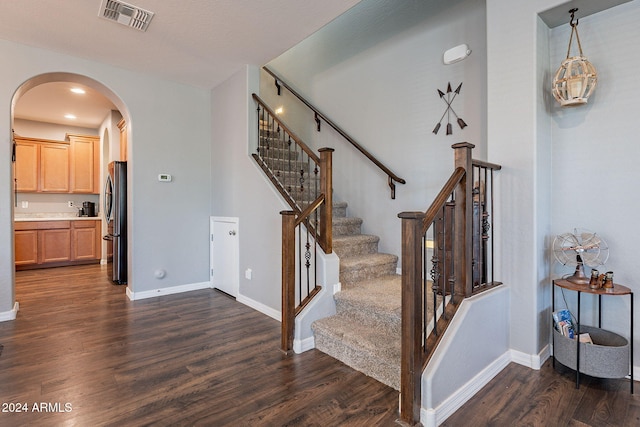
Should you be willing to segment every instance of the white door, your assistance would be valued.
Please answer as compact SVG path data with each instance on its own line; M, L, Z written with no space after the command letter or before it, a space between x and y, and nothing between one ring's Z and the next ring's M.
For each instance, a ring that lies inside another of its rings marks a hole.
M220 217L210 217L210 264L211 268L210 273L210 277L211 287L218 289L234 297L237 297L239 284L239 241L238 218Z

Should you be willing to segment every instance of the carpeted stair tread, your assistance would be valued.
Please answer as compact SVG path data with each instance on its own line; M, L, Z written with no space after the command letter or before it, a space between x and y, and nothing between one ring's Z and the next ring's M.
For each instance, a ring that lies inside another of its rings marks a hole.
M376 253L378 250L379 237L374 235L358 234L356 235L345 235L333 237L333 248L337 255L341 258L349 256Z
M338 315L348 317L361 324L379 329L383 329L390 333L400 334L401 330L401 276L397 275L380 276L373 280L357 282L334 295Z
M340 280L343 285L361 281L366 279L395 274L397 266L398 257L396 255L379 253L361 255L344 257L340 259Z
M382 276L367 280L352 283L349 287L335 294L336 299L359 301L370 306L376 306L379 310L392 311L398 311L401 307L401 275L390 275Z
M370 376L385 384L398 390L400 383L400 335L390 334L384 330L372 328L355 322L349 317L337 315L331 317L318 320L313 325L316 338L316 348L343 362L349 366Z

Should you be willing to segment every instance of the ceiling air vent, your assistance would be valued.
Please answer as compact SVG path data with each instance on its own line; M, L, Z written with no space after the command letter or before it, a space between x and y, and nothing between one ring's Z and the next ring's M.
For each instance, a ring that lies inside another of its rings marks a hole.
M154 13L123 2L112 0L102 0L99 16L105 19L111 20L126 26L142 31L146 31Z

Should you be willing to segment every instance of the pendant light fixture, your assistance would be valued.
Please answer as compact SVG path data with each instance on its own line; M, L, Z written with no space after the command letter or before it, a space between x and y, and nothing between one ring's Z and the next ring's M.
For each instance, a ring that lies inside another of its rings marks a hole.
M554 77L552 91L554 97L559 102L561 106L575 106L586 104L589 97L595 88L597 81L597 73L594 67L583 54L577 28L578 24L578 20L573 21L578 8L574 8L569 11L571 19L570 20L571 32L566 59L561 64ZM578 44L579 51L579 55L570 57L571 51L571 46L574 33Z

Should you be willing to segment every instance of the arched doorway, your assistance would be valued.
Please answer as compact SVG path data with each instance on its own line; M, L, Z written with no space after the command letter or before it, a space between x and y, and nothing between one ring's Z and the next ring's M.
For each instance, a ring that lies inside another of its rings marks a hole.
M102 189L107 171L107 165L112 161L121 159L119 138L118 122L124 121L130 125L130 115L123 101L116 94L103 84L89 77L77 74L56 72L38 75L24 82L15 92L11 102L11 119L12 129L16 129L16 111L20 106L21 99L26 99L25 95L31 91L32 95L38 88L65 83L89 89L93 96L98 95L108 101L109 108L100 126L95 128L95 137L99 139L99 144L94 151L98 160L92 165L95 172L94 184L97 189L93 195L79 196L71 193L67 195L62 192L55 194L45 194L48 198L46 202L53 200L59 205L64 197L69 199L69 207L75 203L72 199L76 196L94 201L97 206L104 206L103 193ZM38 123L37 115L26 119L32 126L26 126L23 119L17 119L21 122L19 127L23 129L37 129L40 138L47 138L47 132L52 132L54 124L38 125L34 127L32 123ZM20 196L16 186L14 194L15 201L11 219L16 220L16 209L29 208L29 202ZM100 243L99 255L102 262L106 262L107 245ZM100 237L106 234L106 221L102 221L101 229L97 231ZM31 199L42 194L26 193ZM73 123L68 125L73 129L82 129L81 125L74 128ZM15 277L13 283L13 294L16 295ZM16 250L14 246L14 258ZM54 138L59 140L64 138ZM51 271L55 274L55 270Z

